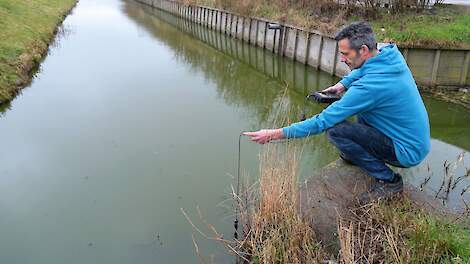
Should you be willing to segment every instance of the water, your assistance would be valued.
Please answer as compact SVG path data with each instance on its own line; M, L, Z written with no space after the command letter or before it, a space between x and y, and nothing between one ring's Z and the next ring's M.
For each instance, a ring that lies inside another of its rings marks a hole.
M235 181L238 133L244 130L254 130L268 125L283 101L284 108L280 110L293 122L304 112L308 115L320 112L323 107L304 101L307 92L335 83L337 79L294 62L274 57L269 53L185 22L173 16L130 1L108 0L82 0L64 23L64 33L53 46L32 83L3 112L0 123L2 149L0 153L0 263L198 263L191 236L193 230L181 213L180 208L184 209L197 225L203 226L195 208L200 207L206 221L212 224L229 239L233 231L231 210L223 206ZM444 160L455 161L460 153L470 149L470 117L468 112L459 107L426 98L432 126L432 152L422 166L403 172L412 184L418 185L428 176L427 163L433 176L425 189L431 193L438 190L443 178L442 167ZM307 140L300 174L303 179L338 157L336 151L322 135ZM221 246L195 234L201 252L215 263L234 263L233 257L225 254ZM242 165L250 174L256 174L258 145L242 142ZM458 177L470 161L468 154L453 170ZM455 191L451 196L450 206L459 206L460 197ZM469 181L463 180L457 184L456 190L464 188Z

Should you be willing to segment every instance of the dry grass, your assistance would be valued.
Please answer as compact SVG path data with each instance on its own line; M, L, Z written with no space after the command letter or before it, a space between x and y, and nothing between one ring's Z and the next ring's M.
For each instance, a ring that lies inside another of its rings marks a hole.
M327 256L321 245L316 239L315 234L307 219L302 218L298 209L298 191L297 170L301 150L292 143L285 144L269 144L264 147L260 160L260 180L246 187L240 195L233 191L233 195L237 208L238 218L242 228L238 239L230 240L224 239L213 226L205 222L199 210L200 219L210 231L211 235L205 233L193 223L183 209L182 212L195 231L204 237L221 243L232 253L238 257L239 263L261 263L265 264L290 263L323 263L327 260ZM196 252L202 263L209 263L200 252L196 241L193 235L193 240Z
M302 218L298 211L298 192L297 171L300 154L298 149L289 142L285 146L269 145L265 147L261 156L260 177L257 193L256 203L240 203L240 219L243 224L243 240L239 241L239 246L252 263L319 263L327 258L320 244L316 239L314 232L308 221ZM252 193L249 197L255 197Z
M238 13L245 16L252 16L261 17L313 30L318 30L326 34L333 34L338 28L346 23L346 16L350 13L350 9L338 4L334 1L326 0L304 1L296 1L276 0L272 1L258 0L242 0L238 1L226 0L180 0L187 4L196 4L220 8Z
M406 198L388 202L378 202L355 208L350 210L351 214L339 219L338 232L341 246L340 257L340 263L470 263L470 231L467 223L457 224L430 214L423 209L419 208Z

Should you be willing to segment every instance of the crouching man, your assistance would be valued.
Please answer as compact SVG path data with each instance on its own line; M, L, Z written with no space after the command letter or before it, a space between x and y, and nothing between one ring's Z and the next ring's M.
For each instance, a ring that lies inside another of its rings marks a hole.
M338 42L341 61L346 63L352 71L337 84L323 91L337 94L345 92L341 99L330 105L320 113L304 121L292 124L286 127L277 129L265 129L255 132L249 132L243 133L259 144L263 144L273 140L288 138L298 138L318 134L326 130L328 140L339 149L342 159L359 167L375 180L369 191L359 196L360 202L364 203L380 198L389 198L403 191L403 182L401 176L390 169L387 164L398 167L411 167L420 163L430 150L430 136L428 115L412 75L396 45L391 44L378 50L374 34L370 25L364 22L358 22L351 24L340 31L335 38ZM357 122L346 121L350 116L357 116Z

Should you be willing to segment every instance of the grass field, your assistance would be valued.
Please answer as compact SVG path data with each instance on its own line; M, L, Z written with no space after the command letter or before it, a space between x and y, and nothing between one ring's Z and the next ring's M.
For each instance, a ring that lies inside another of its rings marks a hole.
M412 13L408 13L401 15L395 15L383 14L381 18L376 20L371 21L379 39L383 41L393 41L404 45L430 47L447 47L470 48L470 10L461 10L456 7L450 6L441 6L433 12L428 11L420 14Z
M56 31L57 26L68 12L75 4L77 0L39 0L29 1L7 0L0 0L0 102L4 102L12 99L19 89L25 85L30 79L31 72L46 52L49 44L52 40Z

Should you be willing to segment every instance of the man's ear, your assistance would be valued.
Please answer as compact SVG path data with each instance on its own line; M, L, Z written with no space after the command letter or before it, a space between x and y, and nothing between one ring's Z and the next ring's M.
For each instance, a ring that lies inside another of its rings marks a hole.
M360 55L367 54L369 51L369 49L367 45L362 45L359 51Z

